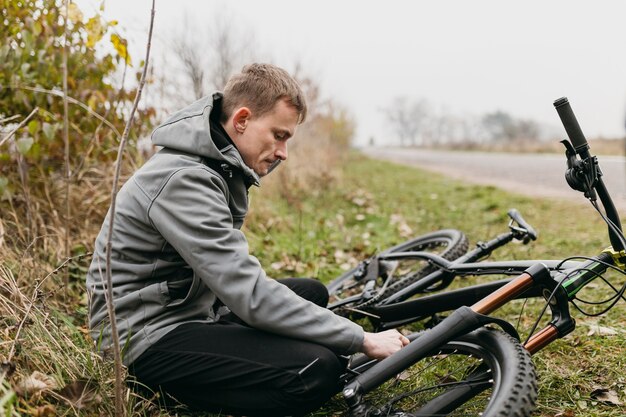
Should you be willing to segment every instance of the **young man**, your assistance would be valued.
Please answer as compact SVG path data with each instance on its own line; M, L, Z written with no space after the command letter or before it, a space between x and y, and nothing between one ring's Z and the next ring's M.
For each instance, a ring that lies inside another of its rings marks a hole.
M305 97L296 81L283 70L272 65L251 64L229 80L223 92L206 97L177 112L152 133L153 144L164 147L129 179L119 192L113 235L112 270L115 311L125 363L139 382L155 390L162 390L195 409L250 415L273 415L300 414L313 410L338 391L337 380L343 369L339 354L361 351L372 357L385 358L409 342L399 332L365 333L359 326L325 309L329 294L318 281L303 279L275 280L267 278L258 261L248 253L248 245L240 229L247 211L247 189L288 156L287 144L306 115ZM90 299L90 326L101 351L112 345L102 280L109 215L95 243L95 254L86 280Z

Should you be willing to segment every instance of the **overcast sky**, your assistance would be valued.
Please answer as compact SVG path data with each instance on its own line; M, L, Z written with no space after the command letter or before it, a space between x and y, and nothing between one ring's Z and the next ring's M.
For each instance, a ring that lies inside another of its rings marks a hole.
M296 60L303 63L308 73L320 81L323 95L334 99L346 107L357 121L359 143L373 136L379 143L392 134L386 128L385 118L381 111L399 96L426 99L437 108L444 108L453 113L476 115L497 110L505 111L518 118L530 118L559 127L560 123L552 105L555 98L568 96L587 136L623 137L625 133L626 95L626 1L539 0L512 1L496 0L439 0L435 1L401 0L319 0L306 2L291 0L156 0L155 35L164 40L183 25L185 13L202 24L211 24L218 9L227 9L229 24L244 26L255 34L255 43L272 56L275 63L290 68ZM123 31L140 50L133 53L135 60L144 55L151 0L105 0L106 17L118 20ZM77 2L87 15L92 15L98 0L81 0ZM155 54L167 52L163 46L155 46Z

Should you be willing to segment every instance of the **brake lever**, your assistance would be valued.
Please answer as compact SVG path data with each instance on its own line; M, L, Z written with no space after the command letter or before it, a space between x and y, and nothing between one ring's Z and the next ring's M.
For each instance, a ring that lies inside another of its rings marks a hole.
M507 213L510 218L509 227L511 231L518 234L513 237L521 241L525 244L527 244L532 240L537 240L537 233L532 226L525 221L517 209L510 209ZM516 223L519 227L514 226Z
M584 193L585 197L595 202L597 198L595 190L595 185L597 184L599 175L601 175L598 166L597 158L591 155L583 160L576 157L576 151L572 144L567 140L560 141L566 148L567 169L565 173L566 180L569 186L573 189Z

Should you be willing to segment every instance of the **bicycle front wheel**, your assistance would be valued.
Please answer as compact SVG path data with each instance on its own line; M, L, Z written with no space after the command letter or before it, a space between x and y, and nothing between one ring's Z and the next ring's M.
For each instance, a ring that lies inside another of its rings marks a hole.
M435 270L425 259L412 259L389 261L372 259L363 262L357 267L345 273L327 285L330 296L329 308L338 312L370 306L385 299ZM428 252L436 254L448 260L454 260L466 253L469 245L466 237L461 231L450 229L444 229L420 236L381 252L379 256L383 258L389 254L404 252ZM367 278L371 262L379 262L376 266L378 271L376 279L369 291L369 299L362 296L368 282Z
M536 393L536 375L529 354L514 338L500 331L484 328L439 347L430 355L404 371L393 380L388 382L368 395L367 415L404 416L426 417L431 416L525 417L530 416L535 407Z

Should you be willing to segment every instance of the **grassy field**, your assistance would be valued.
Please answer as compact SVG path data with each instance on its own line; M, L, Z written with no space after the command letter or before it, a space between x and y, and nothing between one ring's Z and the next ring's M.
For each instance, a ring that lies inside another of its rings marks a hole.
M345 162L343 172L323 186L307 192L276 187L251 192L252 208L246 227L252 252L260 259L268 274L275 277L310 276L327 282L369 255L413 236L442 228L458 228L466 233L472 245L507 230L507 210L515 206L540 233L538 241L528 245L511 244L497 251L491 259L560 258L575 255L594 255L608 245L605 228L590 206L568 202L535 199L509 194L494 188L466 184L412 168L371 160L356 154ZM0 319L4 325L0 353L2 361L12 354L11 363L3 364L3 368L16 367L12 377L2 380L0 386L0 405L3 415L12 417L31 415L112 415L112 374L110 363L92 354L85 326L85 302L81 294L81 274L88 262L88 256L71 261L73 293L66 303L59 288L63 282L62 274L52 273L54 264L45 272L30 272L39 281L25 282L17 253L2 260L0 272ZM625 416L626 406L614 404L626 401L626 375L624 368L626 341L626 304L622 303L601 318L588 318L576 312L579 329L534 357L540 377L538 416ZM30 396L19 382L37 370L50 387ZM133 415L159 415L157 408L130 395L129 404ZM341 414L341 401L336 401L315 415ZM603 402L591 395L599 389L615 393L615 399ZM32 303L35 286L44 279L47 285L41 287L36 302ZM605 298L610 293L599 283L592 290ZM79 387L86 387L87 397L73 394ZM625 279L613 277L613 282L620 287ZM589 293L580 296L591 298L598 295Z

